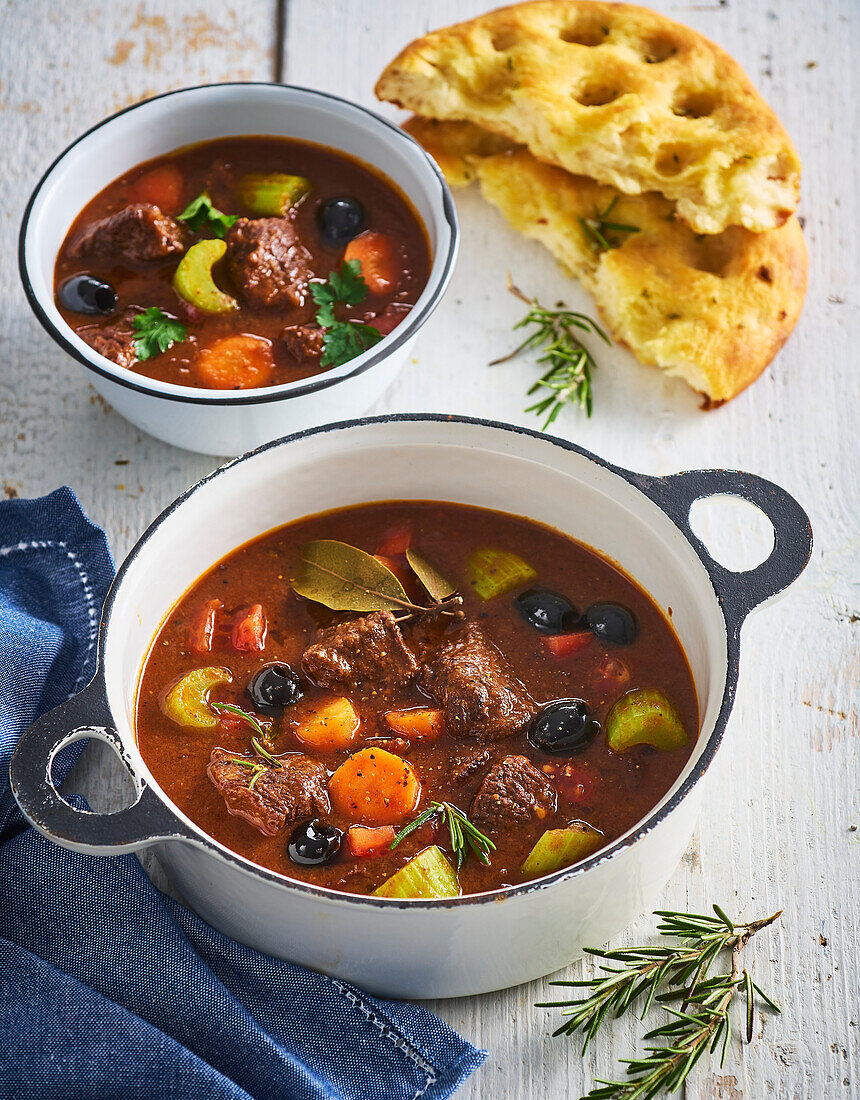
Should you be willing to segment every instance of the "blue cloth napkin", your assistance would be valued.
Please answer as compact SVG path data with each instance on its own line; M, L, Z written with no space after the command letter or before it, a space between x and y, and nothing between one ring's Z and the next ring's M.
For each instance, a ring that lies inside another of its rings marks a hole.
M0 1097L35 1100L69 1096L79 1100L324 1100L439 1100L450 1095L486 1057L422 1007L375 999L346 984L264 955L227 939L153 886L133 856L93 857L62 850L25 825L8 787L8 765L16 740L33 719L78 691L93 674L99 613L114 570L104 533L87 520L71 491L65 487L38 501L0 501ZM71 766L74 756L68 751L58 777Z

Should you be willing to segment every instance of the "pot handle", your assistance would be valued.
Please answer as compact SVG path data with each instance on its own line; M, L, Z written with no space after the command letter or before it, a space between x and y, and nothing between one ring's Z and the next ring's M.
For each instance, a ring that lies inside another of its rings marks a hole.
M777 484L756 475L736 470L694 470L661 477L635 474L632 481L663 510L680 529L696 551L710 577L728 624L737 628L755 607L783 591L799 577L810 559L813 543L812 530L807 514L796 500ZM704 544L692 531L689 521L690 508L697 500L718 495L736 496L756 505L770 519L774 532L774 545L768 558L752 570L737 572L727 569L713 559Z
M99 674L82 692L41 717L21 737L11 760L10 777L13 794L26 818L52 841L66 848L97 855L109 855L138 850L160 840L192 838L181 822L164 804L138 773L115 729L102 678ZM58 752L72 742L95 737L111 746L128 770L137 791L137 798L133 805L111 814L99 814L75 808L59 794L51 777L52 763Z

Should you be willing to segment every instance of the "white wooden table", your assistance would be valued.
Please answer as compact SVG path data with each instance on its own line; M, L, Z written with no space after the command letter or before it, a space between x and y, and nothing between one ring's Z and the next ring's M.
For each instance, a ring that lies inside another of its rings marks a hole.
M785 907L782 923L750 945L754 969L785 1005L782 1017L758 1021L753 1045L734 1048L723 1072L702 1069L685 1088L695 1100L860 1097L860 884L857 693L860 620L857 445L860 278L857 250L860 105L860 7L855 0L657 0L654 7L701 30L735 55L788 125L805 162L802 208L811 256L811 288L800 326L774 365L753 388L719 412L700 413L694 394L617 350L602 356L594 419L562 415L557 430L614 462L657 474L701 465L738 467L772 477L797 496L812 516L817 548L811 566L784 601L755 617L745 629L739 696L694 842L659 903L664 907L701 909L715 900L734 913L757 917ZM84 373L50 341L28 310L16 273L16 234L26 197L51 158L86 127L127 104L174 87L221 80L284 79L373 104L372 84L383 65L414 35L489 7L488 0L240 0L225 6L185 0L57 5L53 0L2 0L0 20L0 483L8 495L36 496L68 482L92 518L105 527L118 562L148 522L175 496L214 464L143 436L97 398ZM375 411L455 411L531 425L522 397L535 368L522 359L489 372L486 360L509 348L520 306L503 291L506 268L531 293L590 309L587 298L538 246L520 239L473 193L457 198L464 233L459 266L446 300L423 331L413 360ZM539 982L503 993L433 1006L456 1028L491 1055L459 1095L500 1100L577 1097L631 1049L641 1029L627 1024L610 1029L583 1061L576 1042L549 1039L551 1016L531 1006L548 990ZM700 516L700 530L728 566L750 566L769 549L769 525L747 507L709 504ZM122 779L113 756L90 745L73 778L100 809L121 803ZM653 922L644 917L629 938L649 935Z

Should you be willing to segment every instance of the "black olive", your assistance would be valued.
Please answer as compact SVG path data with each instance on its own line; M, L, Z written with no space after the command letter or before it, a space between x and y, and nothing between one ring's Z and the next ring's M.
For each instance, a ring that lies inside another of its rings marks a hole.
M257 672L249 682L246 689L255 706L265 713L279 710L296 702L303 697L304 692L299 675L286 665L276 664L265 667Z
M339 829L314 819L297 827L291 834L287 849L289 857L294 863L304 866L314 866L323 864L334 858L340 850L343 839L343 832Z
M594 635L600 639L618 645L630 645L635 641L639 630L637 619L631 611L619 605L610 603L594 603L585 612L584 618Z
M355 237L364 229L366 221L365 211L358 201L349 197L337 197L326 201L318 208L317 217L323 242L332 247L341 246Z
M61 285L58 295L60 302L64 308L78 313L89 314L110 315L115 311L117 304L117 294L112 286L89 275L84 274L71 277Z
M565 633L575 630L580 620L579 612L566 597L547 589L533 588L520 593L514 600L515 605L524 619L540 633L551 635Z
M553 702L542 708L532 721L527 735L530 742L541 751L552 754L573 754L586 747L596 736L600 730L600 723L593 718L585 701L581 699L561 699Z

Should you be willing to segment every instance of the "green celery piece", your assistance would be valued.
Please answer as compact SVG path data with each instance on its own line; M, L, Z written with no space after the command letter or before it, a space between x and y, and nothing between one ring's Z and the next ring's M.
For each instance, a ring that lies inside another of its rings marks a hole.
M249 173L240 180L236 194L241 204L254 213L263 216L283 216L311 190L311 184L306 178L282 173Z
M198 242L190 247L179 263L174 274L173 285L177 294L195 307L208 314L219 314L239 310L239 303L215 284L212 274L212 266L226 254L227 245L223 239L207 239Z
M588 855L598 847L603 838L601 833L585 822L572 824L566 828L547 830L537 841L521 867L521 872L525 878L534 878L541 877L578 862Z
M530 564L513 552L498 547L480 547L473 552L468 563L471 584L482 599L487 601L505 593L535 578L537 574Z
M621 753L638 744L647 744L658 750L669 751L684 747L689 739L679 711L663 692L656 689L642 689L629 692L616 701L606 718L605 727L606 742L613 751Z
M218 723L218 716L208 703L208 693L216 685L232 682L232 674L229 669L215 666L208 666L193 670L181 678L170 690L164 698L163 709L167 716L179 725L200 728L214 728Z
M425 849L392 875L374 891L375 896L394 898L425 899L457 897L460 893L459 880L453 868L439 847L434 845Z

